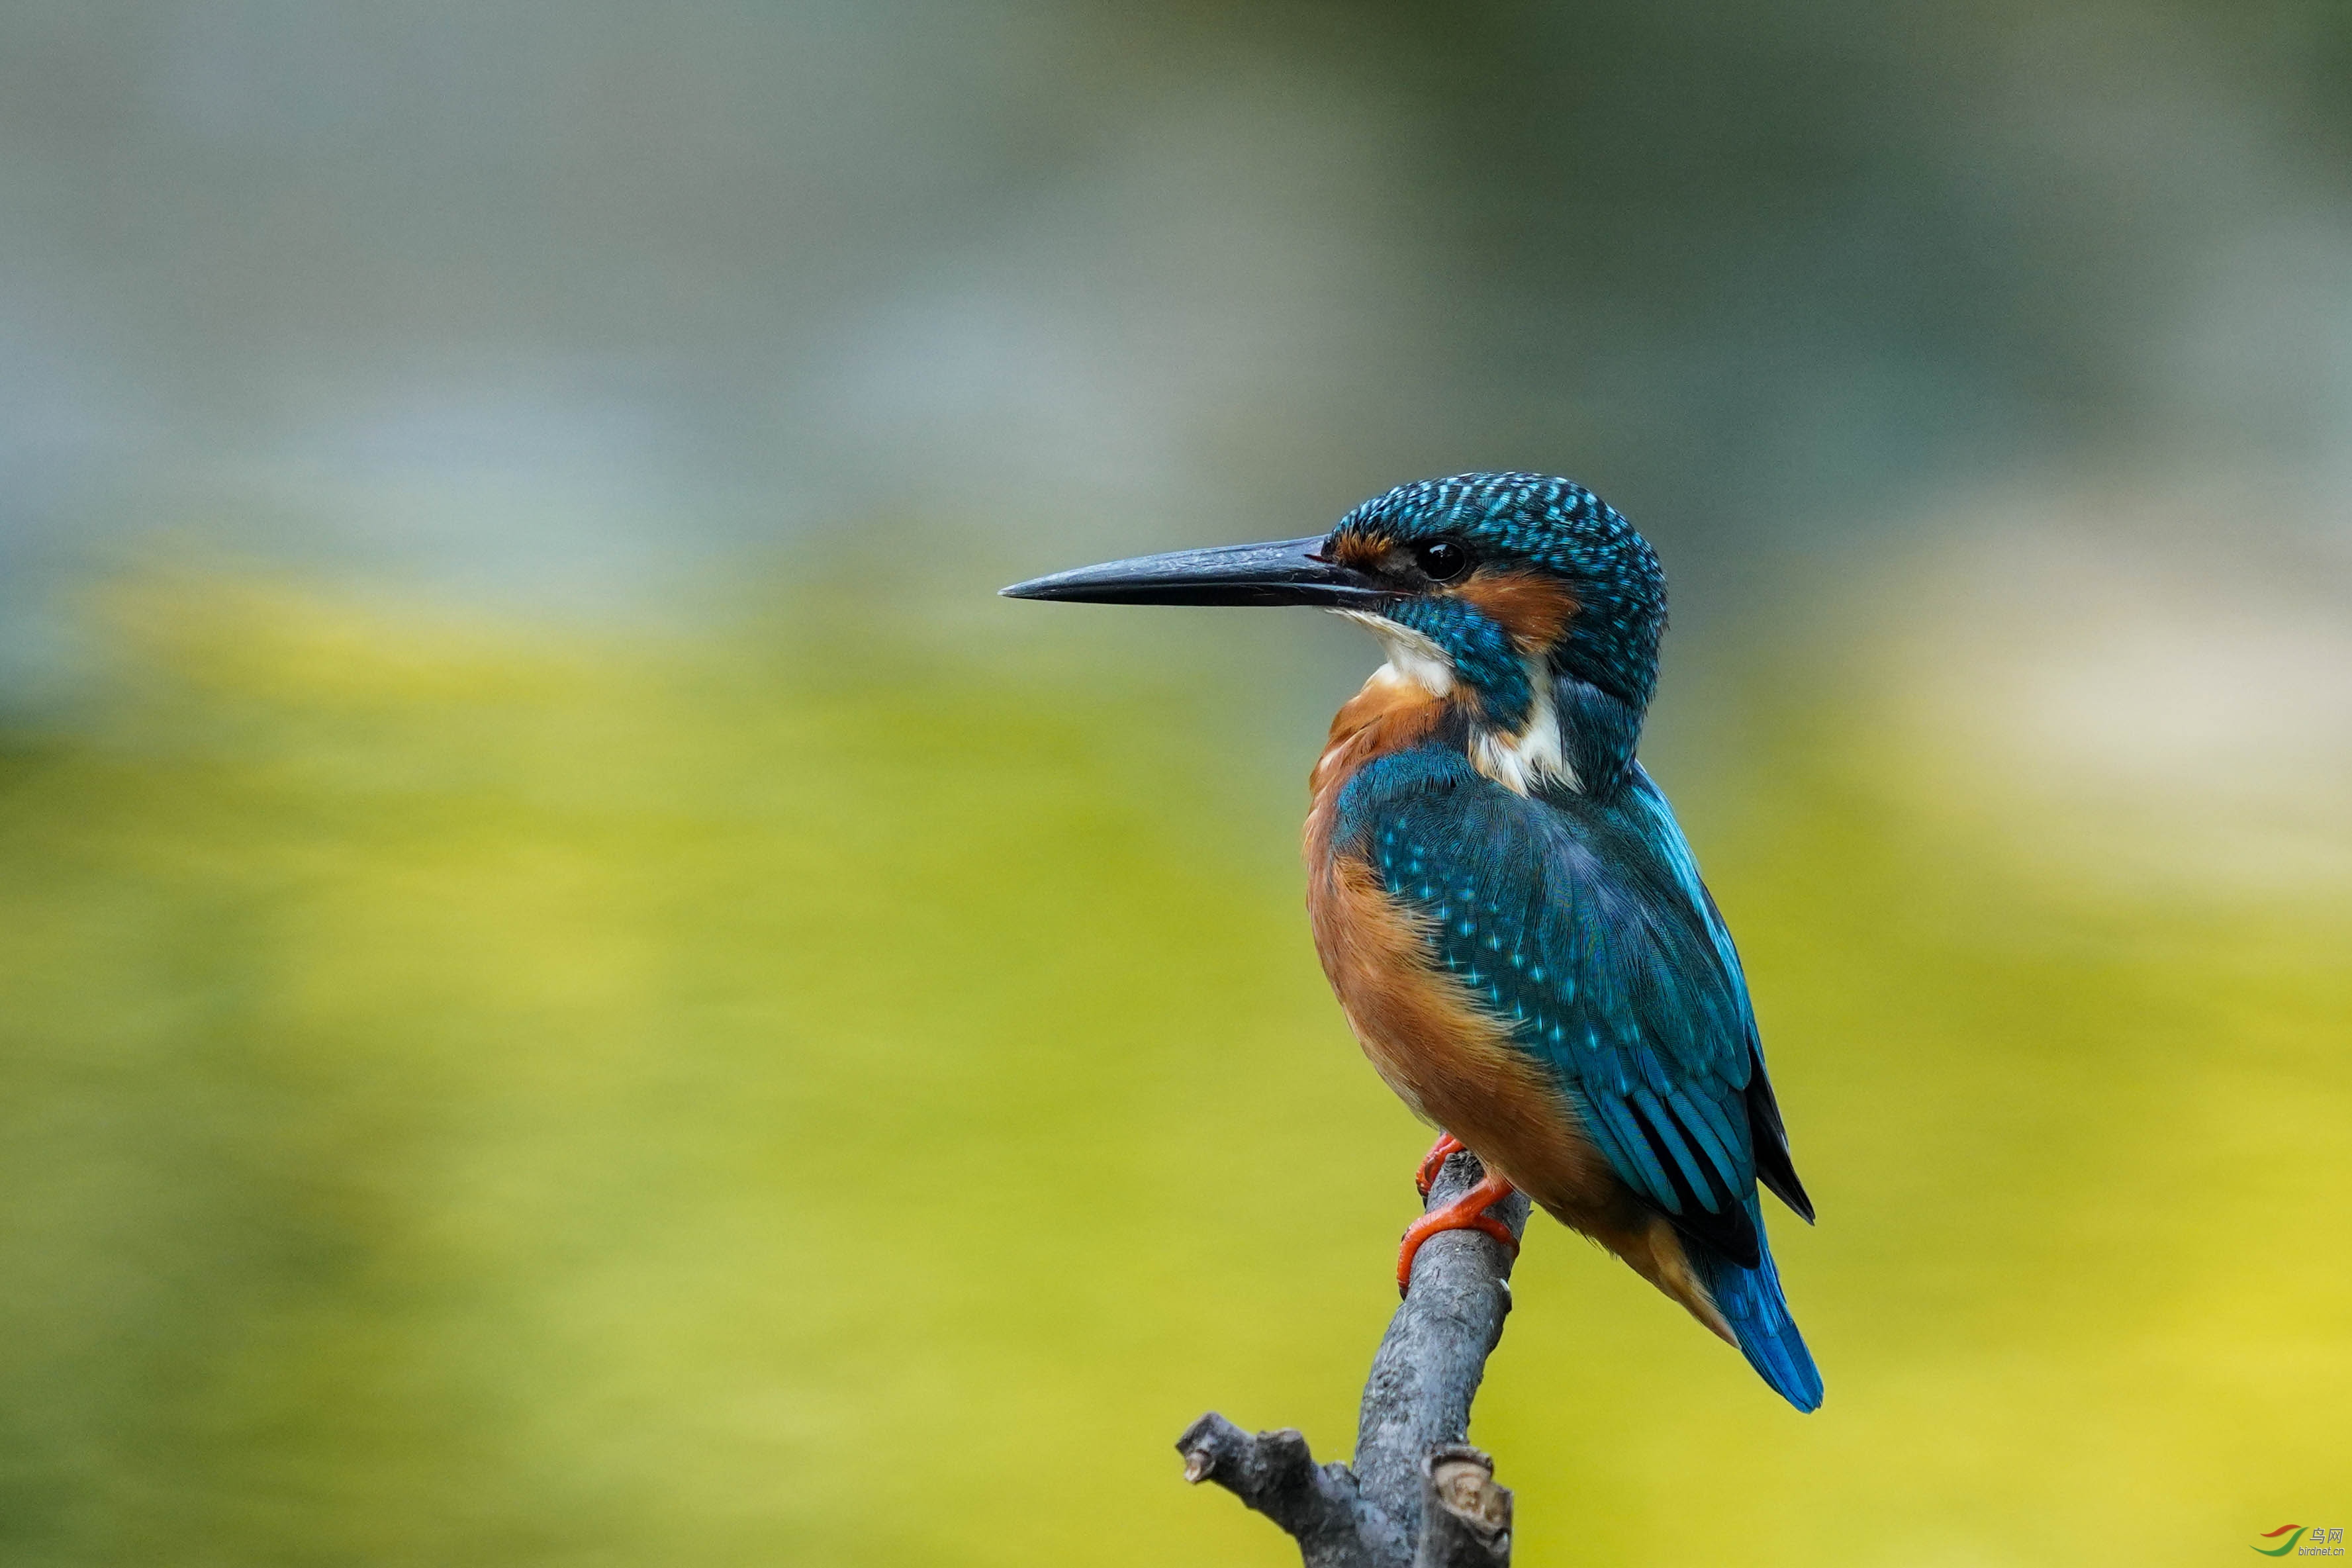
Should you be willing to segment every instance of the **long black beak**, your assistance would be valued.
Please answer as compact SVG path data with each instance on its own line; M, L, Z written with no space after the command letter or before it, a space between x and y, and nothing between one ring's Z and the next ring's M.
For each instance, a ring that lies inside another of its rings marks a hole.
M1324 539L1318 536L1299 539L1171 552L1077 569L1024 581L1001 590L1002 595L1020 599L1099 603L1212 606L1368 606L1397 597L1397 591L1358 570L1317 557Z

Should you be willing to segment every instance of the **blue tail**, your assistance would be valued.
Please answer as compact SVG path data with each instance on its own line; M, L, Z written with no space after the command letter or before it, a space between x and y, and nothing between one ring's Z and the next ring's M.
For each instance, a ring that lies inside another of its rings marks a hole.
M1751 1193L1747 1206L1759 1244L1760 1266L1754 1270L1742 1269L1702 1243L1687 1243L1692 1263L1737 1337L1745 1357L1767 1383L1801 1411L1811 1412L1822 1403L1823 1382L1787 1305L1765 1234L1760 1204Z

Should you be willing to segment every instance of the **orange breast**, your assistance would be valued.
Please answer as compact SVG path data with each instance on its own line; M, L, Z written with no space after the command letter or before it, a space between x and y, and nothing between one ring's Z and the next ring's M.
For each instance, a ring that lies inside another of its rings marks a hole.
M1486 1164L1564 1221L1616 1246L1648 1232L1647 1216L1580 1129L1559 1087L1536 1060L1512 1044L1507 1024L1484 1007L1457 978L1436 966L1423 917L1391 901L1370 862L1332 844L1338 799L1349 779L1371 761L1424 740L1443 715L1443 701L1417 686L1383 673L1341 709L1311 778L1312 803L1305 835L1310 921L1321 964L1355 1035L1377 1071L1416 1114L1458 1137Z
M1479 1003L1458 979L1436 967L1423 917L1392 902L1369 862L1332 845L1338 799L1348 781L1369 762L1424 740L1443 713L1443 702L1415 685L1379 674L1340 711L1311 779L1313 802L1306 830L1309 914L1319 958L1350 1025L1374 1068L1416 1114L1454 1134L1492 1166L1548 1206L1589 1207L1590 1192L1608 1176L1605 1161L1577 1131L1566 1101L1541 1065L1510 1042L1507 1027Z

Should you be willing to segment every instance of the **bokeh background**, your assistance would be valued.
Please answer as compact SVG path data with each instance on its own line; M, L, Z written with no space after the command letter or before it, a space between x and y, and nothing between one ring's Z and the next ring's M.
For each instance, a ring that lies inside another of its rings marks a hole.
M488 4L53 3L0 14L0 1561L29 1564L1284 1563L1290 1546L1223 1495L1181 1487L1171 1439L1209 1406L1344 1455L1424 1135L1360 1062L1310 956L1293 837L1321 723L1371 662L1351 630L1302 612L1118 612L1001 602L999 582L1117 553L1308 532L1396 481L1481 466L1577 475L1646 528L1673 573L1677 619L1648 747L1742 940L1819 1228L1776 1221L1790 1291L1830 1380L1826 1409L1802 1419L1621 1267L1539 1225L1474 1431L1519 1492L1521 1563L1960 1565L2240 1562L2259 1531L2352 1518L2352 13L2336 0L1691 4Z

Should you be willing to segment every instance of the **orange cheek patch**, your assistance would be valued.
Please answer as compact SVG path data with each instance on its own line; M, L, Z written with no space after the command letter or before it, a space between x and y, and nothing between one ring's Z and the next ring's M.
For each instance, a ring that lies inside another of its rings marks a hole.
M1556 580L1528 573L1481 570L1454 591L1456 596L1504 627L1522 654L1537 653L1553 646L1580 606L1566 588Z
M1349 535L1340 538L1330 547L1330 559L1340 564L1361 570L1376 570L1386 565L1393 547L1391 540L1361 535Z

